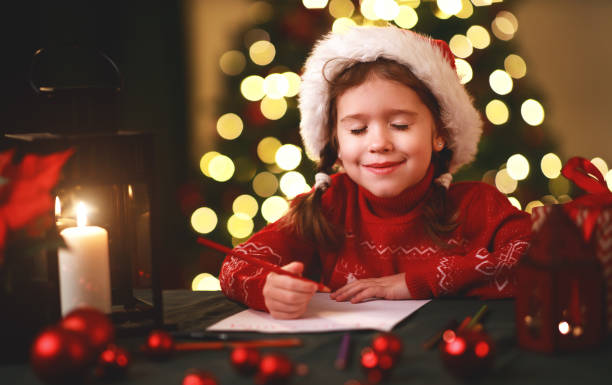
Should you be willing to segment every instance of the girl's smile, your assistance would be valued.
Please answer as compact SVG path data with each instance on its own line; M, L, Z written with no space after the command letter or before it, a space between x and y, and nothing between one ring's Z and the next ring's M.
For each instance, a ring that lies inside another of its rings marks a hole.
M347 90L337 98L337 113L336 132L338 140L338 158L347 174L353 181L379 197L395 197L408 188L417 184L425 175L429 167L435 142L443 139L436 135L435 121L431 112L421 100L416 92L403 84L374 75L363 83Z

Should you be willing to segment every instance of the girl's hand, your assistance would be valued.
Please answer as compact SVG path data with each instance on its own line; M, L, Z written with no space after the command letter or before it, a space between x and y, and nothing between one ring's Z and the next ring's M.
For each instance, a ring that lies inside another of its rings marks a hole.
M279 274L272 272L267 275L263 290L264 302L272 317L280 319L292 319L300 317L304 313L311 298L317 290L317 286L315 283L305 282L286 275ZM281 268L301 277L304 268L303 263L299 262L291 262Z
M357 280L350 283L330 294L330 298L340 301L350 300L351 303L357 303L372 298L377 298L393 300L406 299L412 299L405 281L405 273L401 273L393 275L377 278L372 278Z

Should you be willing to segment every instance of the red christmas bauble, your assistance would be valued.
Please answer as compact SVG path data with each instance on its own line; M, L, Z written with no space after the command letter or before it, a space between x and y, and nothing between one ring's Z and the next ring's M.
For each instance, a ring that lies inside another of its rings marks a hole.
M96 353L98 353L105 349L106 346L114 340L114 327L108 316L96 309L87 307L81 307L70 312L59 322L62 328L85 334Z
M143 350L152 359L162 360L170 357L174 351L174 341L172 337L168 332L161 330L153 330L149 335Z
M192 370L187 373L183 378L182 385L217 385L218 383L215 377L210 373L205 371L199 370Z
M260 361L260 355L258 350L253 348L241 347L237 347L232 350L230 357L230 361L232 366L240 373L244 375L251 375L256 373L258 369Z
M460 378L475 378L480 377L487 373L492 366L494 359L494 347L492 339L483 331L466 331L460 332L446 331L443 340L440 346L440 354L446 368L454 375Z
M257 384L262 385L284 385L288 382L293 372L293 364L288 358L282 355L273 353L271 354L267 354L262 357L259 363L258 371L255 379Z
M41 380L50 384L71 383L82 383L87 375L92 364L95 359L94 351L89 343L88 338L82 333L55 326L42 331L35 339L31 349L30 358L32 369Z
M131 362L130 356L126 350L111 343L110 345L100 353L96 369L96 376L106 379L117 379L125 377L126 374Z
M375 352L381 356L384 355L389 355L395 360L399 359L403 350L403 346L402 342L399 337L394 334L390 333L381 333L375 336L371 344L372 348Z
M395 363L395 359L390 354L384 353L377 353L372 347L367 347L362 350L360 361L362 367L368 379L368 383L378 383L388 376Z

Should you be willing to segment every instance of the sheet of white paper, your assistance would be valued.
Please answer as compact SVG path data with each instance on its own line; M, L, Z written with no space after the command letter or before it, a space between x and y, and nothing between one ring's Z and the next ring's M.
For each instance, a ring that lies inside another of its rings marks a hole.
M329 293L316 293L310 303L306 312L301 318L292 320L280 320L272 318L269 313L249 309L233 315L207 328L211 331L250 331L266 333L300 333L363 329L370 329L384 331L389 331L398 323L431 300L373 300L356 304L352 304L348 302L337 302L329 298Z

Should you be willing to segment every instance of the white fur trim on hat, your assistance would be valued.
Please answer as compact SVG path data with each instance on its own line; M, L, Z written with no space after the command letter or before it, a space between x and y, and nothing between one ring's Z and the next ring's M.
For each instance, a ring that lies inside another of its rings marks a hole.
M333 79L344 69L355 62L369 62L383 57L407 66L429 88L436 98L441 108L441 119L447 128L450 135L447 143L453 154L449 168L449 172L454 172L474 159L482 130L482 123L480 115L473 105L471 97L460 82L455 70L451 65L442 49L430 38L411 31L391 26L387 27L354 27L343 33L329 33L317 42L305 65L299 98L299 107L301 115L300 132L308 155L311 159L318 160L320 152L328 141L329 85L326 79Z

